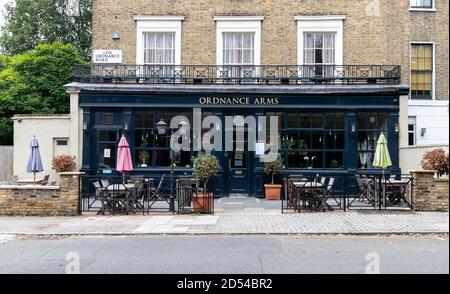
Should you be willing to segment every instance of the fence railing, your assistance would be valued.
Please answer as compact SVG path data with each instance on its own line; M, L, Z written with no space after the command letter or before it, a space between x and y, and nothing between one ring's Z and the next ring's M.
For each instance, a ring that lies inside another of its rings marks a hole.
M81 188L79 197L81 210L85 212L92 211L102 214L109 213L113 214L146 213L157 211L161 212L184 213L192 212L205 213L213 213L214 209L213 201L213 197L203 197L203 190L200 186L199 182L191 177L164 174L162 175L134 175L122 177L123 176L103 175L85 175L81 176L80 181Z
M351 174L346 173L336 174L305 173L307 174L291 174L283 176L282 212L290 210L299 212L303 210L323 210L321 211L340 209L346 210L357 209L382 210L411 210L413 207L413 179L411 175L397 174L369 174L365 173Z
M119 65L101 64L80 64L75 66L74 80L78 82L101 83L126 83L149 84L172 84L176 83L189 84L269 84L296 85L301 84L305 85L324 84L401 84L401 67L397 65L324 65L320 64L310 65L191 65L161 65L157 64L147 65L123 64Z

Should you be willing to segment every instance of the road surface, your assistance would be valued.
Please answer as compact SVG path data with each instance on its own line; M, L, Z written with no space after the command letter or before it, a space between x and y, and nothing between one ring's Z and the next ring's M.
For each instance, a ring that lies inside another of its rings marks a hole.
M52 239L21 238L3 235L0 239L0 273L148 273L205 274L212 273L223 274L232 273L236 274L305 273L443 273L449 274L449 236L428 235L424 236L306 236L177 236L107 237L103 236L89 237L68 237Z

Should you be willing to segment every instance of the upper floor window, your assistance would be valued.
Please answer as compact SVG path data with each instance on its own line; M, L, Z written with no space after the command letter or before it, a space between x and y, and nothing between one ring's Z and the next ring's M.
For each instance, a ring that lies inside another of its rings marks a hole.
M169 65L161 68L164 70L168 70L174 66L181 64L181 35L182 21L184 20L184 16L135 16L137 32L136 39L136 64L142 64L151 65L158 64ZM156 70L154 67L152 71Z
M223 33L223 65L254 65L254 33Z
M264 17L260 16L215 16L217 40L216 49L216 62L219 66L217 74L223 77L252 77L258 75L258 67L261 57L260 53L261 49L261 23Z
M152 33L144 33L144 64L175 64L175 33L150 32Z
M315 76L332 75L333 71L333 68L326 65L335 65L335 33L309 33L304 33L303 64L306 65L311 65L311 67L307 67L309 74Z
M411 0L410 3L410 7L413 9L433 9L434 1L432 0Z
M411 49L411 99L432 99L433 91L433 44L412 44Z
M303 66L303 76L319 77L326 76L330 77L341 74L342 70L339 66L343 65L343 35L344 21L347 17L343 15L330 15L324 16L318 15L316 16L296 16L298 34L297 38L298 58L298 64Z

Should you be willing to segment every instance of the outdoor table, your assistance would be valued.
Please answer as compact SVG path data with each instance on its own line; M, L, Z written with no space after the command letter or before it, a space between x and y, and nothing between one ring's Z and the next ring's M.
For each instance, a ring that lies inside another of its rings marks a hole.
M119 197L124 194L125 198L122 202L117 196L112 196L117 197L116 200L116 204L118 204L118 206L119 210L123 210L128 213L128 212L133 211L133 206L128 203L130 199L129 198L129 193L126 192L134 189L134 184L112 184L103 189L108 193L113 193L114 191L118 191Z
M19 185L33 185L34 183L39 184L41 184L43 181L43 179L36 179L36 181L35 181L32 179L21 179L17 181Z
M407 201L409 201L410 199L407 200L406 197L407 197L406 192L407 191L406 186L410 184L411 183L411 179L399 179L401 180L393 179L387 179L389 180L382 181L382 192L384 196L388 192L399 191L399 193L400 197ZM401 194L405 193L405 195L401 195Z
M295 187L297 191L297 198L300 203L300 194L302 189L305 192L310 195L310 199L305 200L304 204L305 208L308 201L309 200L309 208L313 209L313 202L317 203L316 204L316 209L324 209L324 201L319 199L319 201L314 201L318 199L317 194L322 195L324 195L324 186L321 182L302 181L298 182L292 182ZM317 193L318 190L321 191Z

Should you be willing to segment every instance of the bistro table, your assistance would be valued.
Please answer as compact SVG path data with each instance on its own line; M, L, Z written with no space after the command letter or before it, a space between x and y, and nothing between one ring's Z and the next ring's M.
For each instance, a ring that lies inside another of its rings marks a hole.
M403 198L403 200L408 202L410 201L408 193L408 187L411 183L411 178L406 178L408 179L388 179L384 181L382 181L382 189L383 195L387 196L387 200L393 204L396 204L396 202L401 202Z
M16 182L20 185L26 185L41 184L43 181L43 179L36 179L34 182L34 179L21 179Z
M111 195L112 193L112 197L115 198L115 202L119 210L122 210L128 213L134 211L132 204L130 203L132 190L136 188L134 184L112 184L107 186L104 190L107 193ZM119 200L122 195L124 196L124 200ZM118 193L116 194L118 195L114 195L114 192Z
M323 200L324 192L324 186L321 182L303 181L297 181L292 183L295 187L297 192L297 201L300 203L303 199L304 207L308 206L312 210L313 208L320 209L324 209L324 198ZM301 197L302 193L304 193L305 197Z

